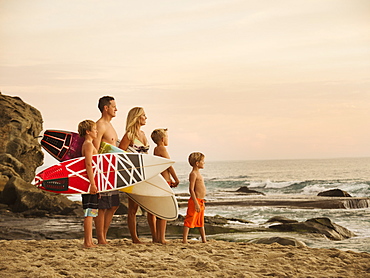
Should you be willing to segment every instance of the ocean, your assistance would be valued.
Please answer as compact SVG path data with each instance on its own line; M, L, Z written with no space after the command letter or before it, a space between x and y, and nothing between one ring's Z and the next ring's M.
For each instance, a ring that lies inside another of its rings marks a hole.
M352 197L370 197L370 158L339 158L337 159L278 160L238 161L206 162L205 167L202 171L207 189L206 201L216 201L235 200L248 202L249 196L239 194L234 191L245 185L250 189L256 190L274 198L312 197L323 191L338 188L348 192ZM206 206L206 215L212 216L217 215L230 218L237 218L250 221L254 224L247 224L235 223L235 225L247 225L251 227L264 227L265 222L275 216L281 216L299 221L304 221L311 218L322 217L328 217L335 223L344 227L355 233L355 237L340 241L334 241L321 237L288 233L284 236L294 237L305 242L307 246L315 248L334 248L359 252L370 252L370 208L350 209L319 209L264 207L258 206L254 207L244 206ZM177 162L174 167L180 180L179 186L173 190L179 194L188 192L188 175L191 169L187 162ZM233 241L246 241L260 237L276 236L276 233L241 233L210 236L214 238ZM180 208L180 214L186 215L186 208Z
M263 193L268 197L286 199L297 197L301 198L317 196L318 193L326 190L339 188L347 192L354 197L370 197L370 158L340 158L332 159L261 160L251 161L206 161L205 168L201 170L207 189L206 201L246 201L257 196L240 195L234 191L244 186ZM340 241L333 241L323 237L289 233L263 232L236 233L207 236L211 238L232 241L248 241L255 238L264 237L282 236L293 237L302 241L308 246L314 248L336 248L342 250L351 250L357 252L370 252L370 208L352 209L318 209L240 206L236 205L206 206L205 214L209 216L219 215L224 217L248 220L254 224L246 224L238 222L231 223L230 226L240 227L244 225L249 228L268 227L266 221L275 216L280 216L299 221L305 221L310 218L327 217L335 223L344 227L355 233L355 237ZM186 162L175 162L174 167L180 180L179 186L173 190L179 195L178 200L187 199L183 195L188 192L188 176L192 167ZM186 207L180 207L179 212L182 216L186 214ZM80 195L70 196L71 200L80 200ZM38 171L46 167L47 163L38 169Z

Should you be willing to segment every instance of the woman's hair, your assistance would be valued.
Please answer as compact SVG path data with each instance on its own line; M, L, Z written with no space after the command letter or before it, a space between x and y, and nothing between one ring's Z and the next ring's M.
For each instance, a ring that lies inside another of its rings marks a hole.
M126 124L126 132L129 140L132 142L138 137L137 131L140 129L140 118L144 113L144 109L141 107L134 107L128 112Z
M80 136L80 137L84 137L86 135L86 131L91 131L93 126L97 124L94 121L90 120L85 120L81 122L80 122L78 126L78 132Z
M163 138L167 135L167 130L169 129L165 128L158 128L160 129L156 129L152 132L151 137L152 139L156 144Z
M195 166L197 162L199 162L206 157L205 156L205 155L199 152L194 152L190 154L188 159L189 163L191 166Z

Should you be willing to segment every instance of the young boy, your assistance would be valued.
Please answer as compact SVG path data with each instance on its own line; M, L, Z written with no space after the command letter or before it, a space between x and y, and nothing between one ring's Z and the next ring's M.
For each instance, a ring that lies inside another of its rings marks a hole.
M82 146L82 155L85 156L85 163L87 176L90 182L90 194L82 194L82 200L84 212L84 247L87 248L96 247L92 239L92 226L93 218L98 215L98 199L97 188L95 184L92 165L92 156L98 153L96 149L93 144L93 139L97 138L97 132L96 123L90 120L86 120L79 123L78 127L78 131L80 136L86 138Z
M188 159L190 164L193 168L189 176L189 186L190 198L188 204L187 214L184 221L183 243L187 243L188 234L190 228L198 227L200 232L203 243L207 243L206 238L204 226L204 211L205 209L204 200L206 193L206 189L203 178L199 170L204 168L204 154L197 152L193 152L195 153L191 153Z
M168 145L168 136L167 129L156 129L152 132L151 136L152 140L158 145L155 148L153 153L154 155L166 158L170 158L166 148ZM162 219L156 218L156 237L154 240L154 242L165 244L166 242L165 237L166 225L167 221ZM177 187L179 181L175 171L172 166L167 169L161 173L164 178L171 187Z

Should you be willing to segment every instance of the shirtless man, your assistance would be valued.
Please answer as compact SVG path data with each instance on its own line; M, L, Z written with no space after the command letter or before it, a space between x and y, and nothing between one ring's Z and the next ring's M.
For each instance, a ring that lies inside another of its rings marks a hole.
M96 122L96 126L98 131L97 137L92 141L96 149L99 150L101 142L105 142L115 146L117 146L117 142L118 138L117 134L111 123L112 118L116 116L117 107L114 98L110 96L104 96L99 99L98 107L102 114L100 119ZM117 209L119 205L119 191L110 191L112 192L100 193L98 209L98 216L94 218L98 240L98 244L106 244L108 243L106 239L107 233L114 214Z

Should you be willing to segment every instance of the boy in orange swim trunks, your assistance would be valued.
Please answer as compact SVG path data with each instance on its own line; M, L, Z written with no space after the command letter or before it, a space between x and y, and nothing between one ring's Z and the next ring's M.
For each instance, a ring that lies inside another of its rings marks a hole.
M204 211L205 209L204 200L206 193L206 189L203 178L199 170L204 168L204 154L197 152L195 152L189 155L189 163L193 168L189 176L189 186L190 198L188 204L187 214L184 221L183 243L187 243L188 234L190 228L198 227L200 232L203 243L207 243L206 238L204 226Z

